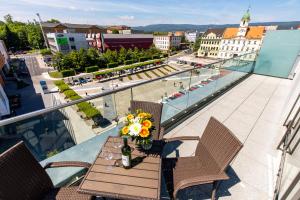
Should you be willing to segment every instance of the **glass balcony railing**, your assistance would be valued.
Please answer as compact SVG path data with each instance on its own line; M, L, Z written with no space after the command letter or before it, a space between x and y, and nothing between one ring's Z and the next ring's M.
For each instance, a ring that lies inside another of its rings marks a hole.
M75 160L93 162L94 159L102 144L109 135L118 135L118 126L122 123L122 119L129 110L131 100L138 100L155 102L159 102L163 104L162 126L172 127L172 124L181 119L183 115L187 115L202 103L207 101L208 99L213 98L252 73L254 65L254 60L248 58L255 58L256 53L252 53L236 57L231 59L219 61L211 64L182 71L177 71L172 74L122 87L117 87L111 82L104 83L104 88L100 93L77 100L67 102L62 94L56 93L52 93L56 103L54 107L41 110L0 121L0 152L4 151L22 139L39 161L43 164L48 161L69 160ZM95 120L89 119L80 111L76 105L81 102L88 102L98 109L101 113L102 117ZM58 185L80 171L74 170L58 169L55 172L50 170L49 173L54 183ZM166 69L173 67L166 65ZM105 89L109 87L114 89L108 90Z

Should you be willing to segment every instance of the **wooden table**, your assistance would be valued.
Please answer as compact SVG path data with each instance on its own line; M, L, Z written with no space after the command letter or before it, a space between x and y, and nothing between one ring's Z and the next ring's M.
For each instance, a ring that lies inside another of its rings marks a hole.
M159 154L148 152L142 152L136 149L133 150L132 155L132 159L135 161L132 168L128 169L125 169L121 166L113 166L116 161L114 157L112 160L106 160L102 152L109 152L120 153L120 149L113 147L113 142L117 141L121 142L122 139L118 137L109 137L101 150L92 166L85 176L78 189L79 192L96 196L126 199L148 199L146 200L160 199L161 175L161 159ZM153 152L160 147L152 146ZM128 141L130 146L134 148L135 146L133 143Z

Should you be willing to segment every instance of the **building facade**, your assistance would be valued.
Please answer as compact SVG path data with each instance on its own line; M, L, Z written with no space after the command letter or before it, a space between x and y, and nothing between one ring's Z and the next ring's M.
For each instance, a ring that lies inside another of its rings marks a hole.
M198 50L198 57L204 57L217 58L218 56L219 49L220 43L222 39L223 35L225 29L209 29L202 35L201 39L200 46Z
M172 49L172 48L176 48L176 49L180 48L180 44L182 39L182 36L176 36L175 34L171 33L170 33L166 35L154 35L153 42L156 48L157 48L164 51L168 51Z
M47 35L47 39L49 43L50 48L52 52L58 52L67 53L73 50L78 50L82 48L86 49L89 47L87 42L86 37L84 33L48 33Z
M0 41L0 120L3 116L11 114L10 113L10 110L9 101L5 92L3 88L5 84L4 75L3 70L8 67L9 59L5 45L3 41L1 39Z
M117 51L123 47L123 48L128 49L132 49L136 48L141 49L146 49L150 48L153 43L153 35L151 34L90 34L87 39L90 47L97 48L99 51L104 52L109 49L110 50L117 50Z
M79 33L90 34L105 33L106 31L107 30L103 27L97 25L79 24L61 23L54 23L42 22L42 27L45 34L52 33L62 33L66 31L70 33Z
M188 42L190 42L195 43L196 39L201 36L200 32L196 31L194 32L185 32L185 37Z
M118 26L111 26L107 27L107 32L108 34L112 34L113 32L113 30L117 30L119 33L120 34L129 34L133 33L131 31L131 27L129 27L124 25L120 25Z
M265 31L265 27L261 26L249 26L250 18L250 16L249 9L244 15L241 20L241 22L239 28L226 28L221 42L219 51L218 56L218 58L224 59L228 59L237 56L257 51L259 51L261 47L263 36ZM247 57L247 55L245 59L250 60L254 60L255 56L252 54Z

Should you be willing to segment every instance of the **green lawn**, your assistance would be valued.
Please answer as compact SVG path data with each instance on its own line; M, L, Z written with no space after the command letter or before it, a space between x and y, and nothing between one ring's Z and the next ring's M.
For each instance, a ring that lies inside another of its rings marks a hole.
M60 72L56 71L51 71L53 72L49 72L50 77L55 78L63 78L62 74Z

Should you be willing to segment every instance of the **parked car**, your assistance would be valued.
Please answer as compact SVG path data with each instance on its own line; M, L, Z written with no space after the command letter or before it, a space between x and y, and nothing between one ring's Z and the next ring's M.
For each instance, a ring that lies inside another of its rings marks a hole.
M81 77L80 76L79 81L81 84L87 83L87 80Z
M42 80L41 79L40 83L42 90L47 90L48 89L46 81Z
M92 82L92 78L91 77L87 77L85 78L87 82Z
M73 85L79 85L80 84L79 80L75 79L74 81L73 79Z

